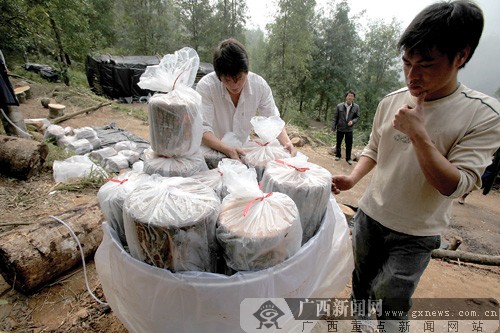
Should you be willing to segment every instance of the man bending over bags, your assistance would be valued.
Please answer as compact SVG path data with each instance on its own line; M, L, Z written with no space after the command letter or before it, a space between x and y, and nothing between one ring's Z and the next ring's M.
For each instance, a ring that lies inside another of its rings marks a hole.
M249 62L246 50L242 44L234 39L228 39L221 42L214 51L213 62L215 72L208 74L199 81L196 88L202 97L202 110L204 132L202 140L203 144L226 155L230 158L239 160L239 155L245 155L241 147L231 146L222 142L221 139L226 133L233 132L242 144L246 142L249 136L252 126L250 122L251 118L257 115L268 117L280 115L275 104L270 87L261 76L249 71ZM296 151L284 128L278 137L279 142L294 156Z

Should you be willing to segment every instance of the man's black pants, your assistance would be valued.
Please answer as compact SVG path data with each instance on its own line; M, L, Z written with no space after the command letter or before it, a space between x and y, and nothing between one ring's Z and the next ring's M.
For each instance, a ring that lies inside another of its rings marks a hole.
M351 159L351 155L353 140L353 132L343 132L337 131L336 134L336 157L341 158L341 150L342 142L345 136L346 154L346 161L352 160Z

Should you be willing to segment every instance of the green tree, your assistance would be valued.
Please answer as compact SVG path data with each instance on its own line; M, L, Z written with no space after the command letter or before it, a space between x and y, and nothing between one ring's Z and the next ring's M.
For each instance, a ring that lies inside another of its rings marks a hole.
M310 76L309 66L312 59L314 45L313 40L313 29L315 22L315 0L278 0L278 10L275 18L275 22L270 24L268 28L270 32L266 58L268 59L267 75L275 93L277 105L281 113L282 117L286 116L289 107L294 105L301 111L304 99L305 86L304 83Z
M256 73L261 74L265 72L266 66L265 55L265 51L267 44L265 38L264 33L259 27L258 29L246 30L245 32L246 48L249 55L250 63L250 70Z
M214 17L213 24L217 40L221 40L232 37L237 38L240 42L245 43L245 36L244 34L247 17L246 13L248 9L246 4L246 0L243 1L239 0L217 0L215 7L216 11Z
M31 41L31 35L37 31L35 30L31 30L33 24L29 25L29 19L27 15L27 5L25 1L1 1L0 4L0 25L0 48L6 57L11 54L14 55L23 55Z
M213 38L207 38L204 36L213 36L213 25L212 27L214 9L209 0L176 0L175 2L178 7L180 14L179 26L181 37L181 39L185 46L189 46L196 50L201 60L206 61L212 57L212 51L214 47L214 43Z
M175 51L180 45L177 24L179 15L171 0L117 0L115 8L116 21L115 28L118 50L125 55L152 55L156 54L161 55Z
M36 34L32 36L31 48L38 50L48 50L57 61L64 83L70 85L68 74L69 59L72 58L78 61L83 60L95 39L95 35L91 33L90 23L88 19L91 15L95 15L92 1L78 0L73 1L65 0L32 0L27 2L28 15L33 25L37 29Z
M399 54L396 47L401 28L400 23L394 20L388 25L381 20L377 20L369 23L367 32L363 41L362 49L360 53L362 57L360 82L358 90L357 100L362 108L363 112L359 126L363 129L367 129L371 126L378 103L386 94L402 86L399 79L401 69L399 65Z
M317 98L315 102L315 108L317 112L316 118L319 120L328 121L330 117L329 110L334 110L337 103L341 102L346 91L350 89L357 91L358 83L358 77L357 70L359 62L359 36L355 22L359 21L359 17L351 17L350 8L347 1L343 0L338 3L332 2L327 7L331 9L321 19L319 24L315 42L317 46L313 64L311 69L313 74L310 84L314 88Z

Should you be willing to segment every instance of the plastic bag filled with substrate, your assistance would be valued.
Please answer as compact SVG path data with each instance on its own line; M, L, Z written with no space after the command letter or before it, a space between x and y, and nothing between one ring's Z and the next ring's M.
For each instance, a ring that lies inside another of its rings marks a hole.
M194 179L178 177L161 177L156 175L151 177L150 181L136 187L125 200L123 208L123 214L126 239L132 256L154 266L175 271L201 271L214 272L216 267L217 251L215 236L215 226L220 207L220 200L211 188Z
M213 189L222 200L228 193L226 188L223 184L223 174L225 168L231 168L237 172L249 169L241 162L237 160L227 158L223 158L218 164L217 168L205 171L200 172L193 175L190 177L200 181Z
M331 193L331 182L332 174L326 169L313 163L308 162L305 155L295 157L270 161L267 165L263 175L261 183L263 191L268 192L280 192L286 194L292 198L296 204L299 211L303 232L303 243L307 242L314 234L318 229L325 213Z
M282 131L285 124L283 120L276 116L269 117L255 116L251 120L255 133L260 137L246 143L243 147L245 154L242 159L245 164L256 169L258 182L261 180L266 166L269 161L291 157L290 152L281 145L277 138Z
M62 161L54 161L53 166L53 175L55 182L63 182L71 180L69 179L92 177L108 177L107 172L102 168L91 161L87 155L79 156L81 155L76 155Z
M113 229L105 222L103 226L103 240L95 255L96 268L106 299L114 313L131 333L200 332L234 333L242 331L241 318L252 320L254 331L260 322L252 315L260 305L271 298L330 298L337 297L349 283L354 265L348 226L344 215L332 195L325 216L318 231L309 242L303 245L295 255L278 265L259 271L241 271L230 276L221 274L201 272L174 272L157 268L135 259L125 251ZM310 332L314 325L306 325L287 311L287 307L277 303L280 309L289 313L277 321L282 332ZM247 300L261 298L262 302L243 314L241 304Z
M296 205L290 197L278 192L263 193L260 189L256 179L255 169L251 169L238 173L229 169L223 175L224 181L228 188L229 195L225 197L222 203L221 210L217 223L217 238L223 249L227 266L237 271L258 270L277 265L292 256L300 249L302 240L302 230L299 213Z
M158 174L165 177L189 177L199 172L208 170L204 157L200 151L188 156L179 156L171 157L158 155L150 149L144 150L144 172L150 174Z
M209 147L202 144L200 148L204 156L206 162L209 169L213 169L217 168L218 164L222 159L227 158L226 155L218 151L214 150ZM221 140L221 142L228 145L232 147L242 147L243 145L242 143L233 132L227 132Z
M202 135L201 97L192 87L199 65L199 57L194 49L186 47L171 54L164 56L159 65L149 66L141 77L138 85L142 88L162 92L154 95L149 99L148 113L151 147L157 154L167 156L181 156L192 155L200 148Z
M101 186L97 194L100 207L105 218L117 233L122 244L126 245L126 241L123 220L123 205L126 197L138 186L145 183L150 179L150 175L133 171L128 171L108 180L108 182Z

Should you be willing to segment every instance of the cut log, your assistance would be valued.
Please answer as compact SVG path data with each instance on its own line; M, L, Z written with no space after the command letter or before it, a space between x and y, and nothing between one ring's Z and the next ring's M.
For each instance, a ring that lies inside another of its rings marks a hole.
M30 90L30 86L22 86L14 88L14 93L15 91L16 96L18 96L18 100L24 93L24 98L27 99L29 99L31 96Z
M64 115L65 106L61 104L50 103L49 105L48 103L49 113L49 118L53 119L56 118L60 117Z
M40 170L48 154L48 146L44 143L43 143L29 139L0 135L0 172L7 176L17 178L22 180L26 180L30 178Z
M495 266L500 266L500 256L496 256L480 254L462 251L446 250L441 249L437 249L432 251L432 258L439 258L455 260L459 260L463 262L475 263L476 264Z
M89 107L60 117L53 119L52 122L53 124L57 124L61 122L83 113L89 113L89 112L97 110L102 107L112 104L112 102L108 102L106 103L101 103L95 106Z
M76 241L65 226L52 218L48 217L38 222L34 222L29 225L21 226L2 235L0 239L0 272L5 280L18 291L25 294L29 294L40 289L76 266L81 265L81 255ZM78 238L83 250L85 257L93 256L102 239L101 222L101 213L97 201L95 201L89 204L78 206L56 216L70 227Z
M302 138L297 136L297 137L292 138L291 140L292 144L296 147L303 147L304 145L304 140Z
M46 97L44 97L40 99L42 106L45 108L49 108L49 104L52 104L49 102L51 102L50 98Z
M356 212L351 208L343 204L339 203L338 204L338 205L344 214L346 218L347 222L349 222L354 216Z
M41 133L44 133L45 129L52 124L50 122L47 118L37 118L35 119L23 119L27 127L32 126L33 129Z

